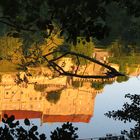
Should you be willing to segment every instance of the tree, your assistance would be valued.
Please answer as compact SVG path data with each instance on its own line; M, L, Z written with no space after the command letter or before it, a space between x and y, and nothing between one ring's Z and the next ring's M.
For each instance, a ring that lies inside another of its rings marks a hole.
M75 42L77 37L80 36L86 36L86 40L88 41L90 40L90 36L95 34L98 38L102 38L104 35L107 27L101 22L104 21L105 15L105 11L104 7L103 2L95 0L94 2L90 0L86 2L83 0L81 0L66 2L63 0L58 1L56 0L50 1L52 0L44 0L40 2L39 0L34 1L32 0L25 1L21 0L17 0L11 1L7 0L5 1L1 1L0 3L2 10L2 14L0 22L13 28L19 33L17 34L13 34L13 32L10 32L10 35L20 35L21 31L29 31L34 33L42 33L39 35L43 35L47 37L51 34L54 28L53 23L51 23L56 21L57 25L59 25L61 30L60 35L64 34L68 34L67 35L66 39L70 41ZM93 24L97 22L99 16L100 18L101 16L101 21L99 24L95 25ZM101 28L100 33L96 31ZM46 32L46 29L50 31ZM37 32L37 31L41 31L42 32ZM79 31L81 30L82 32Z
M133 129L132 127L131 130L129 132L125 130L121 132L123 133L121 134L125 134L130 140L136 140L140 139L140 95L136 95L126 94L125 97L130 99L131 101L131 103L127 103L127 102L124 104L122 109L121 110L113 111L115 110L111 111L110 111L104 115L108 116L106 117L112 118L116 120L120 120L125 122L129 121L127 122L135 121L136 123L136 124Z
M112 0L114 1L106 0L87 0L89 1L81 0L74 1L54 0L42 0L41 2L38 0L33 1L33 0L24 1L22 0L16 0L12 1L8 0L3 0L0 2L1 8L1 13L0 22L3 27L3 32L7 33L7 36L20 37L23 39L23 51L25 56L29 56L28 49L31 45L31 44L35 42L39 44L46 38L51 38L55 33L64 38L65 42L72 43L75 45L78 43L78 37L83 37L87 42L94 41L100 42L102 39L106 39L115 32L111 31L115 29L111 27L112 23L111 17L113 17L112 13L109 8L114 7L120 11L119 18L123 15L128 19L131 19L128 28L123 28L125 32L120 32L114 37L112 41L119 39L123 42L130 40L127 44L133 42L133 44L137 42L139 33L137 29L138 29L139 25L139 14L138 10L133 10L133 9L138 9L140 4L139 0L135 0L135 2L128 1L124 1ZM78 57L75 59L86 59L90 61L106 67L105 65L97 62L97 60L90 59L86 57L75 52L69 52L66 45L63 45L63 55L69 54L69 55ZM57 64L53 61L54 59L47 61L45 56L50 56L47 54L41 57L45 59L52 68L60 74L80 77L79 75L70 73L64 72L62 68L58 68ZM112 77L114 72L109 67L109 75L106 77ZM135 35L132 40L130 37L130 34L135 32L136 36ZM24 64L23 68L33 63L27 62L29 63ZM128 33L127 32L132 26L132 31L131 29L129 35L127 38ZM123 21L121 17L121 23L123 23L124 19ZM62 55L56 59L62 58ZM121 26L117 26L116 30ZM102 78L99 76L95 77L98 78ZM82 77L86 78L87 76ZM92 75L91 78L94 78Z
M116 80L118 83L125 82L129 80L129 77L127 76L123 76L125 77L117 77L117 80Z
M28 119L26 118L24 121L25 126L29 128L27 129L20 125L19 121L16 121L14 116L12 115L13 116L9 116L6 114L5 114L3 119L2 117L2 121L4 125L0 127L0 139L7 140L15 140L13 139L22 140L46 140L46 138L45 134L39 134L38 129L39 128L35 125L32 125Z
M70 51L76 52L82 54L86 55L87 56L92 57L93 56L94 48L95 47L93 42L92 41L86 42L87 41L83 38L79 38L77 39L78 43L75 45L72 44L72 46L70 46ZM79 61L81 65L84 65L88 63L89 62L84 59L80 58L79 57ZM77 58L74 57L73 59L73 63L78 63L76 62ZM86 48L86 52L85 50Z
M107 37L113 28L112 28L110 19L114 16L110 8L111 7L115 8L114 11L117 10L117 14L121 17L121 16L126 17L124 21L130 21L132 24L127 23L128 27L123 25L123 27L126 31L123 37L132 41L138 38L139 32L136 32L139 26L139 18L140 14L139 12L140 4L139 0L132 1L130 0L119 0L121 1L115 0L93 0L95 1L89 0L86 1L82 0L73 1L55 0L41 0L43 1L35 0L36 1L30 0L26 1L20 0L16 0L12 1L8 0L1 0L0 4L1 6L1 14L0 21L4 26L8 26L12 28L4 29L4 30L9 32L8 36L9 35L17 36L21 36L25 38L38 36L36 40L40 41L39 36L48 37L52 34L56 26L60 28L60 36L63 35L66 41L73 42L75 45L77 41L77 37L85 37L87 42L89 42L91 37L99 40ZM135 34L134 38L129 38L134 32ZM122 19L118 22L122 22ZM25 32L28 31L28 34ZM130 29L128 32L128 28ZM119 34L121 35L121 31ZM119 38L119 36L116 37ZM16 29L16 34L15 32Z
M104 88L105 84L104 82L92 82L91 87L97 90L100 90Z
M60 47L54 51L43 56L44 60L45 58L49 65L49 66L53 68L56 72L58 72L59 75L76 77L83 78L94 78L98 79L100 78L105 79L112 78L118 76L125 76L125 75L119 72L114 68L110 66L108 66L108 65L93 58L91 58L82 54L76 52L68 51L67 50L65 47L61 46L61 49ZM65 56L68 56L66 55L76 56L78 61L80 57L81 58L82 58L91 62L91 63L95 63L104 67L107 69L107 73L106 71L105 75L89 75L77 74L78 69L79 71L79 66L80 62L79 61L78 66L77 65L76 71L66 71L60 66L56 63L56 61ZM47 56L51 55L57 52L61 52L64 53L60 56L56 58L49 60L48 61Z
M0 139L5 140L16 140L14 139L21 140L46 140L47 138L45 134L44 133L40 134L39 134L38 130L38 126L35 125L31 123L29 119L25 118L24 121L25 126L24 127L20 125L20 122L15 120L15 116L11 115L11 116L6 115L8 114L4 114L4 118L2 118L2 122L3 124L0 128ZM52 140L74 140L79 137L78 136L76 132L78 129L71 124L73 123L66 122L68 123L64 123L61 128L59 128L57 127L52 133L51 131L51 136L50 136Z
M46 96L46 100L47 100L52 103L56 104L59 100L61 96L61 95L63 89L60 90L48 92Z
M121 1L115 0L93 0L95 1L90 0L84 1L85 0L80 0L67 2L63 0L58 0L60 1L54 0L50 0L52 1L48 1L48 3L52 10L54 14L53 13L53 18L54 18L61 24L59 24L62 30L62 32L61 33L67 35L66 40L75 41L76 44L76 40L77 36L81 36L86 37L86 40L89 41L91 37L100 40L108 37L110 33L111 33L115 32L111 30L116 28L116 30L120 31L119 33L114 39L118 38L119 40L121 35L124 39L123 40L128 39L126 40L132 42L132 37L131 39L129 34L134 35L131 33L139 27L139 18L140 14L138 9L140 8L140 2L137 0L134 1L136 2L133 2L129 0L119 0ZM119 25L117 29L116 27L117 24L112 24L113 20L110 18L114 17L114 19L117 15L120 18L117 20L115 20L115 23L119 23L117 22L123 23L121 27L123 28L119 28ZM134 39L138 38L138 32L135 32ZM134 24L133 20L133 16L135 19L135 23L137 24ZM125 33L124 31L122 35L122 29L124 29ZM129 25L128 21L132 21ZM126 23L124 28L124 22ZM132 29L130 30L127 32L128 29ZM122 18L127 17L124 19ZM112 9L109 8L112 7ZM127 37L125 36L128 35Z
M73 123L68 123L70 122L67 123L62 125L62 127L60 128L57 127L56 130L55 129L52 133L51 131L51 137L50 135L51 139L52 140L75 140L79 137L78 136L76 132L78 130L77 126L76 128L71 124Z
M0 55L1 59L8 60L10 60L14 62L19 62L19 64L22 56L23 56L21 47L22 45L22 43L20 39L11 37L1 37L0 40Z

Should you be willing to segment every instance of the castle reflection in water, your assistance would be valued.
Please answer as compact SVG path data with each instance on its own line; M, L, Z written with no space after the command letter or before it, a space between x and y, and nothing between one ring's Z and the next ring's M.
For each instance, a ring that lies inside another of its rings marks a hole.
M39 76L37 77L32 77L34 76L27 77L29 83L23 82L19 84L18 85L15 81L16 77L16 74L3 74L1 78L0 87L0 115L2 118L4 114L13 115L15 115L16 120L17 119L32 118L40 118L42 122L68 122L66 121L73 122L83 122L88 123L93 115L94 113L94 108L95 98L97 94L102 92L102 88L101 90L96 90L90 86L89 82L84 82L84 84L80 87L76 88L68 84L67 83L67 78L65 77L59 77L51 79L44 77ZM58 92L56 91L60 92L59 96L60 96L58 100L54 102L48 99L48 94ZM20 74L24 77L25 73Z

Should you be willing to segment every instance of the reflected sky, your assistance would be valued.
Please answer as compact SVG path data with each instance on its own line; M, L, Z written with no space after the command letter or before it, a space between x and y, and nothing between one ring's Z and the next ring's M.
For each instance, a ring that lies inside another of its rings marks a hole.
M140 92L140 88L139 83L140 85L140 81L138 78L132 77L134 78L131 78L126 82L119 83L115 82L111 85L106 85L103 92L97 95L96 97L94 113L94 117L92 117L89 123L74 123L74 126L76 126L80 129L78 130L79 138L88 138L104 136L107 134L116 134L116 135L120 134L121 130L125 130L123 129L129 130L130 127L133 127L134 123L135 122L129 123L124 123L120 121L115 121L104 116L104 112L105 113L110 110L116 110L121 108L124 102L128 101L125 97L124 99L124 95L128 93L135 94L139 94ZM49 132L56 128L57 126L61 126L61 123L55 123L51 124L44 124L43 127L43 131L46 130Z
M84 133L79 132L82 137L92 136L90 137L103 136L107 133L117 134L120 133L121 130L126 128L127 130L130 126L134 126L131 124L125 124L119 121L115 121L104 116L104 112L105 113L110 110L115 110L120 109L125 101L128 101L124 97L125 94L130 93L134 94L138 93L139 95L140 87L139 88L140 81L136 78L131 78L128 82L120 83L122 84L115 83L111 85L105 87L104 92L96 97L95 114L90 123L87 129L90 131L86 131L86 133L82 132ZM83 127L82 130L84 129ZM80 127L82 127L81 125Z
M90 79L72 78L64 76L59 77L52 72L46 67L29 68L28 72L26 72L6 73L1 74L0 85L0 91L1 95L0 100L1 103L0 108L1 117L3 117L4 113L11 115L15 115L16 119L23 119L27 118L32 119L32 122L40 127L39 131L44 132L49 136L51 131L53 131L57 126L61 126L63 122L73 122L75 126L79 128L78 132L79 138L86 138L99 137L104 136L109 133L119 135L121 130L128 129L135 124L133 122L125 124L119 121L115 121L104 116L105 113L112 110L117 110L121 108L125 101L129 101L123 97L128 93L133 94L140 94L140 77L132 77L133 76L137 76L140 72L139 66L127 65L126 64L124 68L125 61L113 61L117 58L110 60L110 66L114 67L117 71L122 70L121 72L126 72L126 74L132 76L129 79L119 79L116 77L108 79ZM104 75L108 71L104 67L93 64L90 63L88 66L81 66L78 72L81 73L85 72L85 74L93 75ZM96 58L100 60L104 63L108 63L109 61L108 52L104 50L97 50L96 54ZM58 62L60 66L64 65L64 69L68 71L72 68L74 69L73 64L70 58L64 58Z

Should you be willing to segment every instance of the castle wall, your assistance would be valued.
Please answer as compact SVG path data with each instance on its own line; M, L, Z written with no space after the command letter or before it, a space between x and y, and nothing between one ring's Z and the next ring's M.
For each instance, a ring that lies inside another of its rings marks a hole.
M0 109L1 111L6 110L21 110L38 111L44 113L42 114L51 115L69 115L76 114L74 115L80 114L91 115L93 114L94 104L95 97L96 93L84 91L83 89L77 89L71 88L63 90L60 96L60 98L58 102L56 103L52 103L47 100L45 96L46 93L44 93L44 94L40 92L35 90L33 85L28 85L28 87L26 88L20 87L16 85L17 86L0 86ZM85 101L86 99L86 103Z

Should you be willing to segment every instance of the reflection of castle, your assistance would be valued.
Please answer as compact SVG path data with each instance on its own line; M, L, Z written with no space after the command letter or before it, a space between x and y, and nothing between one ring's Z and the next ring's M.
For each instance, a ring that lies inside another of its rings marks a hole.
M63 89L59 99L57 103L52 103L47 100L45 96L47 93L47 91L56 90L60 89L65 85L64 78L61 82L61 78L59 79L53 79L52 82L54 84L50 84L48 83L52 80L47 80L43 82L50 86L45 86L45 91L41 92L37 90L35 90L35 84L33 83L28 85L27 87L16 85L15 84L10 75L5 75L7 76L7 81L3 76L0 86L0 111L1 117L6 113L10 115L10 114L14 114L17 119L32 118L39 118L44 122L64 122L68 121L73 122L89 122L90 119L93 114L94 109L94 105L96 94L98 93L98 89L97 91L91 88L81 87L76 89L71 87L67 89ZM62 82L64 84L59 84ZM9 80L8 81L8 76L9 76ZM6 80L8 84L6 84ZM42 84L39 85L42 86Z
M73 78L73 81L84 82L83 86L73 88L71 84L68 83L68 78L63 76L61 77L52 78L52 72L44 67L39 68L28 68L29 72L35 73L35 76L28 76L24 72L20 72L19 78L23 81L17 85L15 79L17 78L16 73L10 74L3 74L1 78L0 87L0 111L1 117L6 113L10 115L14 114L17 119L32 118L40 118L44 122L64 122L68 121L73 122L88 122L93 114L94 110L94 105L96 94L102 92L103 89L97 90L86 85L92 82L99 82L104 79L89 79ZM81 66L78 72L81 74L86 74L93 75L102 75L107 71L103 67L96 64L89 65L87 66L89 67ZM60 98L55 104L51 102L46 99L46 95L51 91L55 91L63 89L61 93ZM58 64L63 67L66 71L73 66L70 58L63 58ZM27 79L26 82L23 80L26 75ZM111 78L110 81L115 81L115 78ZM98 58L99 56L97 53L96 57ZM107 54L102 54L101 57Z

